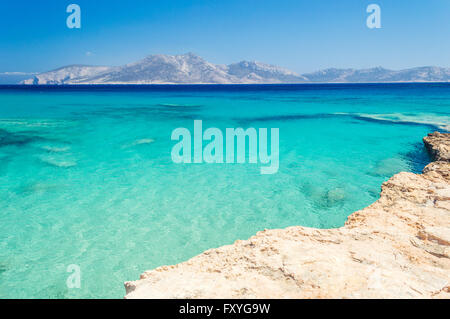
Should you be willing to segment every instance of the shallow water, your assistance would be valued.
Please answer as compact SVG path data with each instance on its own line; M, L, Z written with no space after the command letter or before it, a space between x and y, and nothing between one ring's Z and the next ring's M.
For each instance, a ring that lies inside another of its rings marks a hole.
M438 84L389 85L207 86L188 86L48 88L0 88L0 298L83 298L102 297L121 298L124 294L123 281L137 279L142 272L163 265L181 262L207 249L250 237L259 230L297 225L325 228L342 226L349 214L370 204L378 198L381 184L395 173L402 171L419 172L429 160L421 141L423 136L434 130L448 130L450 123L450 85ZM170 155L174 142L170 140L172 130L178 127L193 128L193 119L202 119L204 128L277 127L280 131L280 169L275 175L260 175L260 164L173 164ZM78 264L81 269L81 289L67 289L67 265Z

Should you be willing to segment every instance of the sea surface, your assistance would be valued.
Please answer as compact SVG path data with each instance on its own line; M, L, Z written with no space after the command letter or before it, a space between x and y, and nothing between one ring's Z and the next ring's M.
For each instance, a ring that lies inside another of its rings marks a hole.
M248 238L260 230L298 225L323 228L341 227L350 213L365 207L379 198L381 184L399 171L419 172L430 161L422 143L422 137L435 130L448 131L450 127L450 84L412 84L316 85L245 85L29 87L0 86L0 298L123 298L123 281L138 279L142 272L159 266L182 262L208 249ZM272 175L260 175L261 164L173 164L170 151L175 143L170 137L176 127L192 128L194 119L203 120L203 128L279 128L280 164L278 172ZM66 285L68 265L78 265L81 271L81 287L70 289Z

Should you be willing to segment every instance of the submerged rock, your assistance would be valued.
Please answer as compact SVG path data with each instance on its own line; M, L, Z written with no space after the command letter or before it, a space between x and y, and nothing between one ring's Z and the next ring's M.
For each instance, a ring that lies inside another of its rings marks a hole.
M4 263L0 262L0 274L7 271L9 267L6 267L8 266Z
M140 280L125 283L126 298L450 298L450 134L433 133L423 140L436 161L425 167L422 174L401 172L383 183L380 199L368 207L350 215L344 227L333 229L317 229L298 226L274 230L264 230L247 240L207 251L181 264L161 267L142 274ZM336 191L329 198L341 199L342 194Z
M330 208L338 205L342 205L346 198L346 194L344 188L337 188L327 189L322 186L316 185L311 182L306 182L301 185L301 190L314 206L318 208Z
M372 174L370 175L381 176L390 176L394 174L399 172L402 168L406 166L403 160L398 158L387 158L389 159L385 159L378 162L370 173Z
M154 142L154 139L148 138L143 138L145 139L140 139L135 141L135 142L132 143L132 146L146 144L150 144Z
M20 146L28 144L36 140L38 138L37 137L24 134L13 133L2 129L0 129L0 147L11 146Z
M40 161L48 165L61 168L69 168L73 167L77 165L76 161L59 156L54 156L42 155L38 157Z
M71 149L67 146L57 146L47 145L43 145L41 148L46 151L50 152L51 153L59 153L66 152Z
M144 139L139 139L127 144L123 145L123 148L128 148L140 145L150 144L155 142L155 140L151 138L142 138Z
M341 203L345 200L346 194L344 189L340 188L335 188L330 190L329 190L327 194L327 200L328 206L334 206Z

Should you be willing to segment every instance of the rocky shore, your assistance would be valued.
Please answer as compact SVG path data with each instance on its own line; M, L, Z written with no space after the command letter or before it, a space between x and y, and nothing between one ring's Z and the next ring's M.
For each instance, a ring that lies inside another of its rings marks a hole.
M126 298L450 298L450 135L435 132L424 138L424 142L434 161L427 165L420 175L403 172L395 175L383 184L380 199L368 207L349 216L345 226L335 229L316 229L297 226L284 229L264 230L247 240L207 251L185 262L172 266L164 266L144 273L139 280L125 283Z

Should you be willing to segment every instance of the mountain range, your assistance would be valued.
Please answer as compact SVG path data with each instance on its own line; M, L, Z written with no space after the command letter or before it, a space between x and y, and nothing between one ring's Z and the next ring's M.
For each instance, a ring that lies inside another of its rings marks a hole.
M47 85L82 84L258 84L281 83L363 83L386 82L450 82L450 68L426 66L396 71L378 67L366 69L340 69L332 68L300 75L287 69L265 63L244 61L227 65L220 65L211 63L192 53L180 55L151 55L137 62L117 67L103 66L71 65L47 72L38 74L19 82L23 84Z

